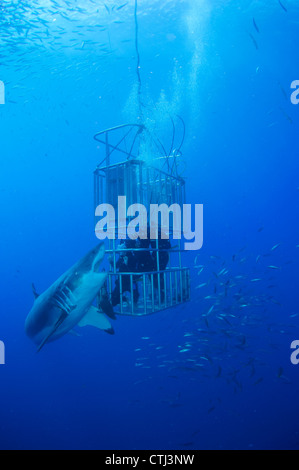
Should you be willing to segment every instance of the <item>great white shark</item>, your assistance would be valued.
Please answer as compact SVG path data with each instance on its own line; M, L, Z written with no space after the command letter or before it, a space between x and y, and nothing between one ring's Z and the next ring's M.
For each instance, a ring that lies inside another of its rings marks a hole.
M99 292L105 282L107 274L98 272L99 268L104 256L105 252L104 244L102 243L91 251L54 282L46 291L38 295L33 285L33 291L35 298L34 304L25 321L25 332L35 343L38 347L38 351L47 343L55 340L59 338L72 330L76 325L81 326L92 325L111 334L115 333L107 317L96 308L92 304Z

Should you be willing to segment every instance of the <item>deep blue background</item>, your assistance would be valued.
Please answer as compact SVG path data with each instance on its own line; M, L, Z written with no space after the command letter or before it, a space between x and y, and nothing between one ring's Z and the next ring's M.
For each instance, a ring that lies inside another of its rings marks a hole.
M0 193L1 197L0 338L6 344L6 365L0 367L0 448L200 449L297 448L299 444L298 407L298 369L290 363L290 343L298 337L298 234L298 134L299 108L290 103L290 83L299 78L297 41L299 10L296 0L282 0L287 12L275 1L139 0L139 41L144 102L162 140L170 145L171 125L167 114L180 114L186 122L185 156L188 203L204 203L204 246L199 253L186 253L185 263L192 268L192 302L186 306L141 319L118 318L114 325L116 332L114 338L92 328L83 330L81 337L66 336L35 354L35 347L24 334L24 321L33 303L31 281L41 292L96 243L93 221L93 171L103 156L92 136L101 129L137 119L133 0L117 12L123 1L107 2L109 13L101 1L41 1L3 2L0 24L0 78L6 85L6 104L0 107ZM227 298L223 296L222 280L216 277L224 265L228 270L224 280L236 284ZM197 263L206 267L199 276L193 260L198 255ZM204 316L212 305L216 306L206 322ZM189 352L179 352L190 339ZM207 286L196 290L197 285L208 282ZM233 295L241 292L242 303ZM260 31L254 28L253 17Z

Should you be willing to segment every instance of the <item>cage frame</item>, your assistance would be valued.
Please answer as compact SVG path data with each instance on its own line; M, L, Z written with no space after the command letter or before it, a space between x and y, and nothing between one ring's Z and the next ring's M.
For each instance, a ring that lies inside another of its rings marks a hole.
M107 294L110 300L117 281L119 285L120 299L119 307L114 310L114 314L128 316L146 316L189 302L191 297L190 269L182 265L183 242L182 232L177 247L162 250L159 246L159 236L156 240L156 248L120 248L116 246L116 239L108 240L108 248L106 252L112 260L109 265L106 287ZM182 207L186 199L186 190L185 181L182 177L170 174L161 169L148 164L138 157L138 138L145 129L141 124L125 124L98 132L93 138L105 147L105 157L94 171L94 209L103 202L115 206L116 202L115 197L126 196L127 208L133 203L141 203L148 209L151 202L159 205L165 203L169 205L178 204ZM117 256L122 256L126 251L135 254L139 251L150 252L157 269L145 272L118 272L117 267ZM138 283L141 279L144 306L134 305L134 283ZM122 286L128 276L130 283L129 295L130 299L126 309L124 303ZM166 250L169 254L169 266L160 271L160 254ZM115 144L111 142L110 134L120 130L125 130L125 135ZM119 194L119 180L114 189L112 176L118 178L123 178L123 194ZM130 134L132 140L128 150L120 148ZM173 253L177 253L178 266L172 266L171 259ZM111 162L113 153L119 157L117 162ZM149 189L154 187L150 198L145 196ZM101 291L98 297L98 307L102 299ZM119 228L116 222L115 227L116 237ZM170 224L169 231L173 235L173 228ZM134 188L136 200L132 195ZM134 170L136 187L134 187ZM128 158L122 161L124 155Z

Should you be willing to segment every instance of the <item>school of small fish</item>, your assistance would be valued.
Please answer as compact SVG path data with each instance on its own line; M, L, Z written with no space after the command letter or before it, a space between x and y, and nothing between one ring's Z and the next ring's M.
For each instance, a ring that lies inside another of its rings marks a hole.
M45 61L50 65L50 72L53 76L61 74L65 77L73 77L75 72L79 70L81 75L92 67L95 72L100 71L103 66L102 60L108 60L112 53L116 53L122 42L126 43L134 40L130 30L126 30L117 44L112 39L119 28L123 26L125 13L129 2L107 3L94 0L79 1L61 0L46 0L42 2L38 0L30 0L14 1L2 0L0 4L0 64L1 78L7 86L7 103L16 103L22 95L22 80L38 78L38 71L44 67ZM15 84L11 74L18 75L18 82ZM31 67L34 62L35 68Z
M262 32L258 21L254 16L252 19L253 32L247 31L247 33L251 40L254 47L258 54L260 47L258 37L262 39ZM278 108L281 114L290 124L294 124L293 120L290 116L281 105ZM281 83L277 80L277 84L283 96L285 101L287 102L289 101L289 97L285 89ZM277 0L277 7L280 7L283 12L288 14L288 10L284 3L280 0ZM272 122L268 124L268 128L274 127L279 123L275 122ZM256 73L260 73L261 69L261 65L258 65L256 69ZM271 110L268 114L272 114Z
M148 370L152 374L145 377L145 382L155 377L154 370L162 370L166 379L178 383L189 381L194 384L211 381L211 389L218 389L217 381L223 381L235 395L243 392L243 388L256 387L270 380L280 381L284 385L292 384L290 378L286 375L282 366L272 363L271 353L281 350L281 338L295 335L298 327L299 312L287 312L282 316L283 307L278 294L282 274L294 261L281 261L280 251L282 244L277 243L260 255L250 253L248 247L243 247L228 259L218 256L209 256L209 262L200 266L201 254L195 257L191 275L193 285L191 302L179 308L180 312L173 311L175 327L173 337L177 339L176 349L168 344L169 339L163 344L159 344L147 336L141 338L139 347L135 349L136 359L135 367ZM174 409L184 405L179 392L175 398L162 400L164 404ZM213 397L207 410L209 415L221 404L221 397ZM180 332L176 331L180 314ZM168 326L168 334L172 335L171 326ZM141 381L136 381L135 385L140 385Z

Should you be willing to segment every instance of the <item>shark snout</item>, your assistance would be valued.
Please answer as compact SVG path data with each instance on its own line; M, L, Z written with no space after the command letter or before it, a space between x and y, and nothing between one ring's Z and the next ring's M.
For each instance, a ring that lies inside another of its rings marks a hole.
M100 243L93 251L94 251L94 259L92 265L92 270L94 271L98 271L100 265L104 257L105 253L105 247L104 243Z

